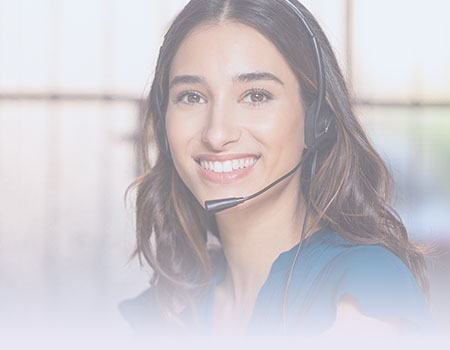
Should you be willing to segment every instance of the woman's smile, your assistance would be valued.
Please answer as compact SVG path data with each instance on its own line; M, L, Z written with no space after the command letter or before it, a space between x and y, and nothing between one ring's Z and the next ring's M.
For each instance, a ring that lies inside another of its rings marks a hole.
M247 176L253 169L260 157L255 155L235 154L222 156L210 155L201 155L196 161L199 174L205 180L217 183L226 183L241 179Z

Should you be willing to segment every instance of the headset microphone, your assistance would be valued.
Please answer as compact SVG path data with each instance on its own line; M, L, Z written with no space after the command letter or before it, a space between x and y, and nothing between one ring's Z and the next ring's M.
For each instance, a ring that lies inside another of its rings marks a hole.
M236 206L256 197L262 194L279 183L293 174L302 166L303 160L307 157L304 155L301 160L292 170L287 173L261 190L249 196L245 197L233 197L221 199L205 201L205 205L206 211L212 213L217 213L226 209L228 209Z

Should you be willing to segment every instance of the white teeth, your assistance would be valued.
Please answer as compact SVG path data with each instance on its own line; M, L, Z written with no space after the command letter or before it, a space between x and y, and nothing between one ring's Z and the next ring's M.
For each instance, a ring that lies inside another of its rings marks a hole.
M221 173L222 171L222 167L223 169L222 163L218 162L215 162L214 165L214 170L213 170L214 172Z
M222 171L225 172L230 172L234 169L232 167L232 163L231 161L227 161L223 163L223 167Z
M206 170L213 171L217 173L226 173L231 172L238 169L246 168L256 163L257 157L252 159L248 158L246 159L236 159L223 162L215 161L217 162L205 161L201 160L199 163L202 168Z

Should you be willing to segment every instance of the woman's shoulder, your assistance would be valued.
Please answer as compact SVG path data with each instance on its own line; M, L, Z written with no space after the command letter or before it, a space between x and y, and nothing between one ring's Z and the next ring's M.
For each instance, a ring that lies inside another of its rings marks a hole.
M350 295L357 301L362 313L368 316L379 318L401 318L423 324L431 320L430 312L426 299L413 274L406 264L394 253L379 245L363 245L350 242L329 229L320 243L322 251L321 259L324 259L320 273L325 275L317 278L323 283L332 284L332 290L336 291L334 297L336 303L343 295Z
M405 264L398 256L387 249L379 245L367 245L359 244L349 241L330 229L326 228L319 231L313 235L306 241L300 258L307 267L308 271L314 274L322 274L327 273L336 276L346 275L348 277L353 276L357 281L362 281L368 278L373 279L381 279L402 277L404 279L415 281L414 277L409 269Z
M354 285L369 290L370 287L375 287L379 291L384 288L389 291L398 290L404 291L409 290L421 291L412 272L408 267L397 255L381 245L366 245L350 242L334 232L328 231L328 239L324 241L324 253L320 256L325 257L325 262L332 271L335 276L337 276L342 288L348 288Z
M312 236L311 242L308 242L305 252L305 256L314 257L317 259L314 263L322 261L328 268L333 267L334 273L340 271L347 274L357 275L359 277L379 277L384 279L390 277L397 277L401 276L409 280L414 280L412 273L403 261L395 254L386 248L379 245L369 245L359 244L349 241L330 229L323 229L317 233L317 237Z

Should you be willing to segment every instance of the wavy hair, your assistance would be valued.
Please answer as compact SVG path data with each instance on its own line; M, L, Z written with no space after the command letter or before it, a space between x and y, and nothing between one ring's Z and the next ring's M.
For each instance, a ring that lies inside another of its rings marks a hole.
M136 190L136 216L137 246L134 254L144 258L154 271L151 281L163 313L172 319L183 306L194 305L197 298L202 295L210 283L213 269L211 248L208 244L208 233L219 237L214 217L206 213L178 175L170 158L160 151L153 162L149 159L149 148L154 147L161 150L156 131L162 128L168 101L168 83L170 67L179 47L188 34L199 25L209 23L238 22L256 29L272 42L283 55L296 75L300 84L304 106L310 105L317 93L317 84L314 52L307 32L296 15L284 1L262 0L191 0L179 14L170 27L161 46L151 90L146 103L146 112L142 121L140 143L144 173L128 188ZM337 141L319 154L316 176L310 184L308 171L311 167L311 159L307 160L301 174L301 195L311 199L311 216L314 220L310 227L315 225L328 226L348 241L365 245L380 245L397 255L411 270L424 293L428 294L428 283L422 248L410 242L405 227L396 213L389 205L392 182L386 166L369 141L354 113L346 84L330 44L323 31L310 12L297 1L293 0L294 5L304 14L316 36L323 53L326 84L326 100L336 119Z

